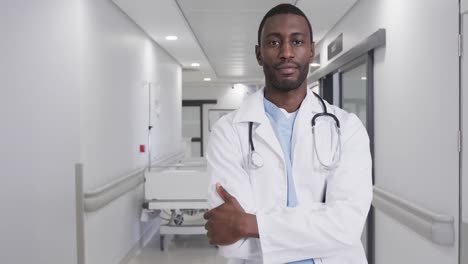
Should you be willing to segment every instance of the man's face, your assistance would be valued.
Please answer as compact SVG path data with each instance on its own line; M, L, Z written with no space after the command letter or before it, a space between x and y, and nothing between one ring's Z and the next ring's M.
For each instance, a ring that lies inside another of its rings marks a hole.
M309 28L305 19L301 16L293 14L279 14L268 18L265 23L261 35L261 41L260 46L256 46L256 54L258 63L263 67L267 85L275 89L283 91L289 91L299 88L305 82L309 69L309 64L313 61L314 52L313 43L311 43Z

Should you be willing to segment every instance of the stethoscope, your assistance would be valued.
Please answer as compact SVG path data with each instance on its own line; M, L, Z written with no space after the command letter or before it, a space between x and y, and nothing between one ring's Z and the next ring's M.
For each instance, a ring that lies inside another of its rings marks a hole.
M338 119L335 115L328 112L326 105L323 99L317 94L314 91L313 93L320 101L322 106L323 112L314 115L311 121L314 150L314 151L318 161L326 170L332 170L338 167L341 159L341 136L340 123ZM329 163L324 162L320 157L319 152L317 148L317 143L316 139L317 135L316 130L316 124L317 120L322 117L330 117L334 120L333 125L337 135L337 143L334 150L333 155ZM256 151L254 146L252 133L253 127L253 122L249 122L249 140L250 150L249 159L251 168L256 169L260 168L264 166L264 162L262 156Z

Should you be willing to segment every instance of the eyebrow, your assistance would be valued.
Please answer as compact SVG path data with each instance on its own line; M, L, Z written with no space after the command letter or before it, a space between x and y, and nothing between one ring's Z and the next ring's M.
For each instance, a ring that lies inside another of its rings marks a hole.
M265 36L265 38L272 37L270 36L279 37L281 36L281 34L276 32L272 32ZM301 32L294 32L289 35L296 36L303 36L307 35Z

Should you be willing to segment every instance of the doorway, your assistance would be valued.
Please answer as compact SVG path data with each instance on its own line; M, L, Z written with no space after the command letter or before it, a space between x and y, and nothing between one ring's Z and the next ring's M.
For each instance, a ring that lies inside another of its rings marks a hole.
M204 105L209 104L216 104L218 100L182 100L182 137L186 138L190 138L191 144L191 157L203 157L204 155L203 124L204 126Z

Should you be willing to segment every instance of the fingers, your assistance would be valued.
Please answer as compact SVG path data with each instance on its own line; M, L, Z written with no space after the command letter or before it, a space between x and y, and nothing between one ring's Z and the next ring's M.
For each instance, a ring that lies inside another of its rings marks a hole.
M208 220L211 216L212 212L211 214L212 210L210 210L203 215L203 216L205 220Z
M206 222L204 228L205 226L205 230L209 231L211 224L210 223L212 222L208 221Z
M228 193L221 185L222 184L217 183L216 186L216 190L221 199L225 202L227 202L232 198L231 194Z
M205 225L205 228L207 231L206 235L209 241L209 244L214 245L216 245L215 239L214 239L213 235L213 231L211 230L210 229L210 224L208 224L212 221L208 221Z
M207 233L207 236L210 244L212 245L216 245L214 243L213 237L212 239L212 234L209 230Z

